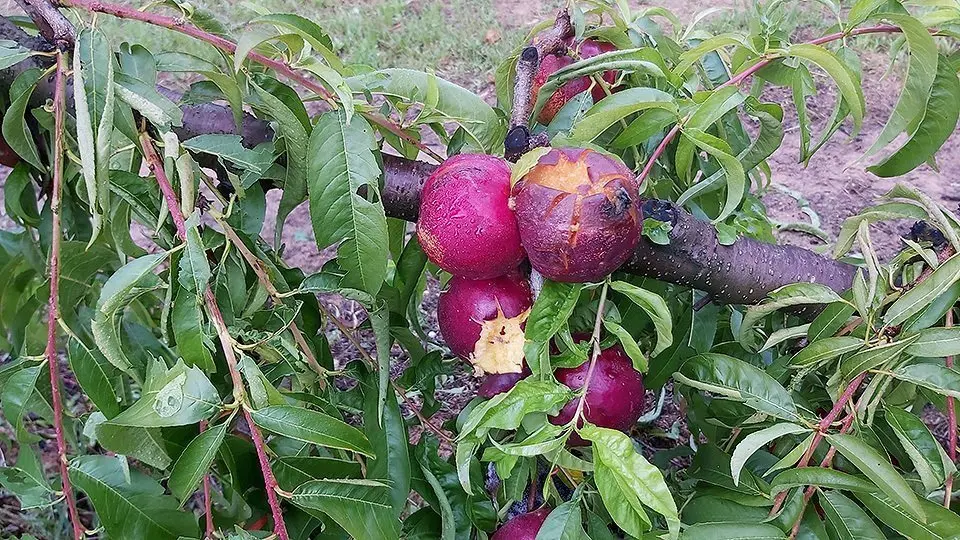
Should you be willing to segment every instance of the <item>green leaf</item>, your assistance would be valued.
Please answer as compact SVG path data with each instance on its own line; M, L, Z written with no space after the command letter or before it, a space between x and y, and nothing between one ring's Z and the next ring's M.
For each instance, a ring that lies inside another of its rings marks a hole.
M342 449L357 452L372 458L375 457L370 443L360 430L342 421L320 412L297 407L284 406L272 406L251 411L251 415L255 423L262 428L293 439L325 447Z
M109 278L101 290L91 327L92 333L97 346L110 363L138 380L141 376L135 373L121 343L119 332L119 316L127 305L138 297L162 287L163 283L153 272L167 257L167 253L163 252L144 256L133 260L122 267Z
M824 338L813 342L805 347L790 359L790 366L818 366L845 354L856 351L865 345L863 339L850 336L840 336Z
M557 506L548 516L541 526L534 540L581 540L587 538L582 525L582 512L579 497L574 497L573 499Z
M80 456L71 462L69 472L72 483L87 495L97 513L100 524L112 538L142 538L175 540L181 537L198 537L197 520L193 514L179 511L176 500L164 494L164 488L154 480L135 469L128 468L118 458L103 456Z
M889 144L912 124L923 114L924 107L937 74L938 58L937 44L925 25L915 18L905 14L885 13L877 17L891 22L899 26L906 40L909 51L907 62L907 71L903 78L905 83L896 105L882 131L864 155L870 156Z
M202 298L196 293L180 288L176 294L170 316L172 328L177 347L177 352L189 366L196 366L208 373L216 372L216 366L211 351L216 349L208 332L208 327L204 323L202 304Z
M385 212L378 193L378 179L381 173L374 153L377 147L371 128L363 118L354 118L348 125L342 111L331 111L321 116L310 138L308 188L310 196L310 213L318 247L322 249L338 241L342 241L338 249L338 259L342 268L347 271L343 285L363 290L373 295L379 291L386 277L388 253L388 236ZM357 192L366 189L366 198Z
M252 172L259 176L266 172L274 161L273 153L268 145L263 145L250 150L242 145L242 136L226 134L202 134L181 143L182 147L190 152L203 153L217 157L232 164L241 170Z
M960 118L960 81L955 70L946 58L941 57L937 69L937 73L922 117L906 143L894 153L876 165L868 167L869 171L880 177L893 177L903 175L934 157L942 146L954 131Z
M857 497L878 520L901 534L906 538L911 538L937 540L955 539L957 532L960 528L960 517L952 511L923 499L918 499L925 519L920 519L911 512L905 509L897 502L889 497L884 497L878 494L857 493Z
M41 374L47 372L46 363L24 368L11 376L3 386L0 402L3 408L4 416L14 427L17 441L26 444L38 441L38 437L28 432L24 420L25 415L31 412L29 408L36 389L37 382Z
M415 70L393 68L375 71L347 79L347 85L356 92L368 91L377 94L399 98L415 103L426 103L432 93L436 102L431 104L429 117L421 117L419 121L456 122L468 136L467 147L468 151L478 151L489 152L502 143L506 128L504 121L491 107L478 96L472 92L434 75Z
M877 486L871 481L833 469L816 467L800 467L786 470L780 473L772 480L770 487L772 496L797 487L814 486L838 490L872 492L877 491Z
M886 537L879 528L861 507L838 491L819 491L818 497L827 519L828 531L834 533L836 537L841 540L885 540Z
M563 283L546 280L544 285L532 308L525 325L525 336L527 340L535 342L545 342L549 340L564 327L579 299L582 285L578 283Z
M747 187L746 182L746 175L743 167L739 160L732 154L732 150L726 142L704 131L692 128L684 128L682 132L684 139L691 141L697 147L706 152L717 160L724 172L727 183L726 198L720 213L711 223L715 224L723 221L735 211L742 201Z
M829 434L825 436L828 442L870 479L886 494L903 507L913 516L922 520L924 513L915 494L907 483L893 467L887 458L861 439L853 435L837 434Z
M674 97L667 93L654 88L640 87L627 89L616 93L601 100L588 109L580 121L576 123L570 135L573 139L585 142L591 142L608 128L620 120L634 113L652 108L663 109L671 113L676 118L678 110Z
M18 76L10 87L10 104L3 115L2 124L2 136L6 143L22 158L38 170L45 170L40 158L35 142L26 120L26 112L35 89L43 74L43 70L38 68L25 71Z
M657 333L657 344L652 354L654 357L673 344L673 319L665 301L660 295L622 281L615 281L609 286L614 290L624 295L645 312L652 320Z
M114 368L98 351L89 349L77 338L70 338L68 345L68 358L71 369L74 373L81 388L85 394L107 418L115 417L120 411L119 398L111 381L116 378L118 373Z
M841 372L846 379L850 379L866 371L880 367L896 359L918 338L916 334L898 341L865 349L844 359L841 365Z
M845 302L834 302L825 307L823 310L812 322L808 332L808 338L811 343L834 336L847 322L855 311L853 306Z
M646 372L648 368L648 362L639 347L637 343L628 331L615 322L604 318L603 325L606 330L617 337L624 350L630 358L634 369L642 373Z
M0 70L4 70L24 60L34 54L34 52L20 45L14 40L4 39L0 41Z
M897 407L886 405L884 409L884 418L893 430L905 451L910 458L927 491L933 491L945 482L949 471L944 469L943 451L938 443L922 420L912 413Z
M638 516L642 515L641 504L659 513L666 521L670 531L670 538L678 538L680 527L677 506L660 470L651 464L636 450L632 441L627 435L619 431L588 425L579 430L579 434L585 439L593 442L595 459L598 463L595 473L598 485L602 482L608 486L607 494L601 487L601 495L607 508L615 518L620 511L616 506L617 501L608 500L613 485L618 486L624 499ZM631 529L624 529L631 534L640 538L643 531L636 528L637 521L632 519L624 523L618 522L618 526L630 525Z
M184 502L197 488L210 467L225 437L229 423L222 423L201 433L189 443L174 465L167 484L173 495Z
M329 478L358 478L362 477L360 464L354 461L323 457L307 456L284 456L272 461L275 475L282 490L291 491L308 481Z
M114 71L114 58L109 41L100 30L93 28L83 28L77 36L74 52L74 96L77 125L77 140L81 161L81 170L87 190L87 198L92 216L93 232L88 245L92 245L100 232L103 216L109 210L109 162L111 155L111 140L114 127L115 94Z
M221 402L216 389L202 371L195 367L187 367L181 359L173 368L167 369L161 360L156 360L150 365L140 399L129 408L111 420L110 424L137 427L168 427L193 424L209 418L219 409Z
M167 129L171 127L178 127L182 125L183 112L178 105L158 92L156 87L130 77L123 73L117 73L114 86L117 96L153 124L163 129Z
M29 166L25 161L16 165L6 179L4 187L4 207L7 215L21 225L32 227L37 227L40 223L40 217L37 207L37 195L34 189L34 185Z
M375 386L374 377L370 377L364 392L364 431L377 458L367 461L367 478L381 480L390 487L390 500L395 516L399 517L405 507L410 488L410 461L407 429L396 395L391 391L388 395L380 417L380 398ZM377 418L382 418L378 423Z
M960 355L960 327L940 327L921 330L919 338L908 347L905 352L910 355L921 357L943 357L956 355Z
M865 109L864 98L861 86L849 69L837 55L818 45L808 44L794 44L787 49L787 55L797 57L809 61L817 65L825 71L837 85L841 95L849 107L853 120L855 133L860 131Z
M773 525L749 523L703 523L684 528L683 540L780 540L786 538L785 533Z
M463 440L475 432L483 433L491 429L516 429L527 414L538 412L554 412L574 397L573 391L567 386L551 381L539 381L532 378L527 378L520 381L508 392L500 394L476 407L469 413L457 439Z
M795 421L800 419L796 405L787 390L768 374L754 366L730 356L713 353L704 353L696 356L687 361L674 376L678 382L744 402L750 407L782 419Z
M735 448L730 461L731 473L735 485L739 485L740 474L748 459L758 450L773 441L786 435L805 433L808 429L792 423L780 423L752 433L744 438Z
M329 516L353 537L374 540L392 540L398 538L400 522L393 514L393 509L390 504L387 486L380 483L368 480L335 479L312 480L296 488L290 498L293 503L301 507L321 512Z
M180 259L179 270L177 277L180 284L185 290L193 292L198 296L203 296L211 276L211 272L199 230L199 224L200 216L199 212L195 212L186 220L186 247Z
M897 378L934 391L940 394L960 399L960 373L956 369L948 368L942 365L926 363L920 363L900 367L894 370L893 376Z
M743 318L737 339L744 345L752 345L754 341L754 327L763 319L769 315L781 309L795 306L828 304L842 300L831 288L815 283L797 283L784 286L768 294L769 299L760 305L750 306Z
M145 428L115 425L107 422L105 417L100 416L99 423L94 426L94 433L99 444L105 448L118 454L127 456L161 470L166 469L173 461L168 454L159 428ZM94 412L88 424L94 421L94 416L102 413Z
M21 444L19 450L15 467L6 466L0 467L0 486L15 495L19 502L21 510L50 507L57 500L56 494L45 478L42 466L36 454L29 444Z
M308 190L308 178L312 179L317 171L311 168L313 164L310 158L316 154L317 147L313 146L308 138L309 134L294 112L280 99L258 85L253 85L268 115L277 122L279 136L284 139L287 158L282 196L278 209L274 242L275 246L279 246L285 220L292 210L306 199ZM321 117L321 124L324 118L330 114Z

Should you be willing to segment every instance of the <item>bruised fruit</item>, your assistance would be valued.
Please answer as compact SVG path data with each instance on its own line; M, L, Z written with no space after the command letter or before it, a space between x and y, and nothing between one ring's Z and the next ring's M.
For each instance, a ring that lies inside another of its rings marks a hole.
M623 431L630 429L642 415L645 402L645 391L641 374L633 368L632 362L619 344L601 351L596 361L583 406L583 419L596 426ZM582 388L586 380L590 364L589 360L576 368L560 368L554 372L558 381L574 390ZM550 418L550 422L556 425L564 425L570 422L575 415L579 399L575 399L565 405L556 416ZM583 445L587 442L574 433L568 441L573 445Z
M479 373L497 374L520 373L523 365L524 325L532 303L531 293L528 282L517 272L491 279L473 280L458 276L451 278L445 291L441 293L438 303L437 314L441 334L453 353L471 362Z
M532 374L530 370L524 363L520 372L510 373L489 374L485 375L477 393L478 396L487 399L509 391L522 379Z
M509 206L511 170L504 160L490 155L462 154L447 160L429 176L422 189L417 233L420 244L431 261L452 274L473 279L483 279L501 276L514 269L523 261L524 255L515 218Z
M632 171L617 159L590 149L563 148L550 150L514 186L512 200L523 246L532 266L544 276L554 281L577 282L597 281L609 274L630 258L640 239L641 221L637 203L639 188Z
M535 540L539 531L552 510L550 507L545 507L538 510L518 516L510 520L494 532L490 540Z
M538 114L537 119L541 124L549 124L564 105L577 95L593 87L591 92L594 102L598 101L606 96L603 88L593 82L591 76L584 76L566 82L552 94ZM542 59L532 82L531 91L532 107L536 102L539 91L553 73L575 62L575 58L567 54L548 54ZM576 51L577 57L584 59L615 50L615 46L609 43L591 39L587 39L580 44ZM603 73L602 78L608 84L615 84L617 76L617 71L611 70Z

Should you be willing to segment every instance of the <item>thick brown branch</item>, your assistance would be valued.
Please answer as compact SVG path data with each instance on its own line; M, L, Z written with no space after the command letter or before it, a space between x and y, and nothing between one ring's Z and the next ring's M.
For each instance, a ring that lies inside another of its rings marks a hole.
M51 4L49 0L16 0L17 4L28 14L36 25L41 36L61 50L65 51L73 49L75 38L74 27L58 9Z

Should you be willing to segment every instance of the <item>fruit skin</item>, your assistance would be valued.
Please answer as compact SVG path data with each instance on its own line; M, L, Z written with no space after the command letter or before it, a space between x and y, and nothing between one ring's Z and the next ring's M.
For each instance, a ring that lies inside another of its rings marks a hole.
M510 520L502 526L492 535L490 540L535 540L537 534L545 521L552 510L550 507L544 507L536 511L521 515Z
M642 415L645 403L645 391L642 375L633 368L632 362L619 344L601 351L596 362L583 407L583 417L590 423L600 427L626 431L630 429ZM583 387L591 363L587 361L577 368L559 368L554 373L558 381L575 390ZM548 420L555 425L564 425L572 420L576 412L578 399L574 399L566 404L557 415ZM575 446L590 444L574 432L568 440L568 444Z
M567 82L560 86L547 101L537 117L538 122L545 125L549 124L564 105L574 97L590 88L593 82L590 76L584 76ZM574 63L574 58L569 55L548 54L542 59L533 79L531 89L531 106L535 105L540 88L545 84L550 75L563 68ZM591 39L587 39L581 43L577 51L579 58L584 59L615 50L617 48L612 44ZM602 78L606 83L611 85L615 83L617 78L617 70L608 70L602 74ZM594 86L591 92L594 102L601 100L606 95L603 89L598 84Z
M429 176L421 192L420 211L417 230L419 242L430 260L452 274L473 279L486 279L503 275L518 267L525 257L520 241L516 220L508 205L511 171L506 162L498 157L475 154L461 154L447 160Z
M529 367L524 364L521 372L516 373L486 374L477 392L477 396L487 399L509 391L521 380L532 374Z
M538 163L517 182L513 189L513 202L522 243L532 267L553 281L578 282L599 281L629 259L640 240L641 220L637 202L639 190L634 174L617 159L590 149L563 148L551 150L539 159Z
M0 137L0 165L12 168L16 166L20 161L19 155L14 151L2 137ZM0 116L0 122L2 122L2 116Z
M508 365L491 366L483 363L474 365L488 373L519 373L523 362L522 347L522 327L532 303L531 293L528 281L518 271L507 275L485 280L473 280L458 276L453 276L439 298L437 312L438 322L442 336L453 353L467 360L478 360L474 355L483 330L496 326L496 331L501 329L493 323L500 322L511 331L507 337L519 339L519 343L514 342Z

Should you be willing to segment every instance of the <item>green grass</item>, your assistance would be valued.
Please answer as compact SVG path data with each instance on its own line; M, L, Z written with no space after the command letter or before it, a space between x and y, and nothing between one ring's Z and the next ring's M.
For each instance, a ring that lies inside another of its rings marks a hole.
M319 24L332 38L338 53L345 62L363 64L376 68L399 67L434 71L439 75L475 90L485 85L498 63L524 36L522 30L506 28L497 21L493 0L460 0L413 2L406 0L364 0L357 2L342 2L338 0L261 0L255 4L272 12L294 13L306 17ZM119 21L102 16L97 19L109 36L142 44L152 51L174 50L187 51L206 56L214 55L212 49L184 36L133 21ZM245 30L245 24L256 15L247 3L218 0L194 0L193 5L219 15L223 23L239 38ZM500 38L489 43L485 40L488 31Z

